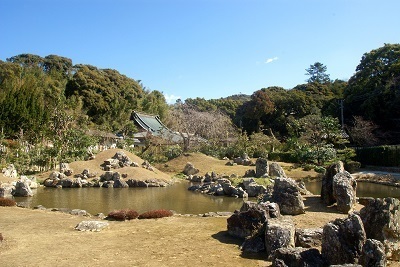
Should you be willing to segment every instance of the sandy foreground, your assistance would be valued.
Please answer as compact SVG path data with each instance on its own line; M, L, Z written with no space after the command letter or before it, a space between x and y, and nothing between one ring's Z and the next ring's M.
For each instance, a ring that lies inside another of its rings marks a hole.
M109 227L99 232L81 232L73 229L78 223L89 218L55 212L36 210L14 207L0 207L0 232L4 239L0 245L0 266L147 266L271 266L263 254L243 255L239 248L241 240L230 237L226 231L226 217L210 217L176 216L167 218L146 220L135 220L123 222L110 221ZM297 227L304 228L319 227L336 218L348 216L336 213L335 207L327 208L322 205L318 196L305 197L306 214L292 217ZM392 263L388 266L398 266Z

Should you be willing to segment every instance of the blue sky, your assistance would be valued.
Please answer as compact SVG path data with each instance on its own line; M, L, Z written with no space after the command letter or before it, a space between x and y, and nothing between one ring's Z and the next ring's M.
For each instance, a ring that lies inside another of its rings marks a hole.
M363 54L389 43L400 43L400 0L172 0L0 0L0 60L23 53L29 53L44 56L52 54L71 58L74 64L89 64L101 68L112 68L129 77L141 81L147 89L161 91L171 103L177 98L182 99L200 97L208 99L224 97L239 93L250 94L267 86L279 86L289 89L306 81L305 69L317 61L327 66L327 72L332 79L347 79L352 76Z

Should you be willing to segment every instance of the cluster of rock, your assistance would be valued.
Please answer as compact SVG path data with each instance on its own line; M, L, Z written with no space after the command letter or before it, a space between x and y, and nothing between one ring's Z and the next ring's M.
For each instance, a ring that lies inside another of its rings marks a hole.
M187 180L198 184L190 186L188 190L216 196L229 196L242 198L251 197L256 197L260 195L264 195L268 190L265 186L257 184L257 178L262 177L276 177L284 179L283 181L286 181L286 174L279 164L275 163L268 164L267 159L259 158L256 162L256 170L251 170L247 171L242 183L237 186L233 186L229 179L229 176L220 176L214 172L204 174L204 176L198 175L199 170L195 168L192 163L188 162L184 168L183 173L187 176ZM278 185L282 184L278 180ZM232 175L231 177L236 177L236 175ZM291 179L295 185L296 184L291 178ZM300 190L298 186L295 187ZM294 205L291 203L287 205ZM292 195L292 191L289 195Z
M4 176L9 177L14 179L18 177L18 175L17 170L16 170L14 165L13 164L9 164L8 166L2 169L2 172Z
M251 202L245 202L239 211L235 211L233 215L227 219L228 234L245 239L240 249L246 252L256 252L265 253L272 261L274 266L324 266L354 264L359 264L353 266L386 266L387 258L396 261L400 261L400 200L392 198L385 199L368 199L364 201L366 205L360 212L360 214L350 213L347 218L337 219L326 224L323 228L303 229L296 228L291 217L281 214L280 206L276 203L270 202L259 203ZM321 253L317 248L321 247Z
M336 203L338 211L343 213L347 213L353 209L356 203L356 191L357 183L355 179L353 178L349 172L345 171L344 167L343 162L339 161L339 162L333 164L327 168L326 173L322 179L321 196L322 201L328 206Z
M121 174L118 172L108 171L104 172L99 178L94 178L89 181L86 177L91 177L89 170L85 169L82 173L78 178L72 178L68 177L64 174L59 172L54 172L50 174L50 177L45 180L43 184L47 187L66 188L94 187L115 188L142 187L164 187L170 184L166 181L158 179L149 179L143 180L129 179L125 179L127 175Z
M32 189L36 189L38 186L38 184L35 177L19 176L21 177L17 180L10 183L4 183L0 184L0 197L13 197L11 196L20 197L29 197L34 195Z
M158 179L147 179L143 181L134 179L126 179L127 175L112 170L128 166L135 167L140 167L139 163L133 162L123 151L118 151L112 158L105 160L102 166L105 172L98 177L96 173L91 173L89 169L85 169L79 174L75 174L73 178L71 176L73 171L69 168L68 164L62 165L61 172L56 171L51 173L47 179L43 183L45 187L68 188L93 187L116 188L139 187L164 187L168 185L166 181ZM143 161L142 167L154 172L154 168L146 161Z
M244 189L240 187L239 186L235 187L231 184L231 181L227 179L223 178L219 179L215 182L208 182L206 183L193 185L188 188L188 190L202 193L211 195L222 196L226 195L229 196L241 198L246 198L249 196L248 195Z

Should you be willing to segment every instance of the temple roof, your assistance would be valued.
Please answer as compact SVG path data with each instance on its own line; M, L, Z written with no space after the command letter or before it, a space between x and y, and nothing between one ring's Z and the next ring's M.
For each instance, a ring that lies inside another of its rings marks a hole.
M132 115L132 119L144 130L150 133L155 136L158 136L171 141L176 142L180 142L183 140L182 139L181 135L168 129L161 121L158 115L151 115L140 113L134 111Z

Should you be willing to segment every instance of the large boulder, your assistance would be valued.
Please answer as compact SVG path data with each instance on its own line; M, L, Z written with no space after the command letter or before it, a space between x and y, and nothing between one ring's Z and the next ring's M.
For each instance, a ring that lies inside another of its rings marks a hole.
M313 248L320 247L322 243L322 239L323 229L321 228L309 228L305 229L296 229L295 237L296 241L296 247L311 248Z
M255 197L259 195L264 194L266 191L266 187L262 185L257 184L254 178L244 178L242 184L249 197Z
M275 179L274 187L271 199L271 202L274 202L278 204L280 208L281 214L286 215L297 215L305 213L305 208L303 200L298 186L294 180L290 178L282 178L280 177Z
M265 231L265 246L267 255L271 255L276 249L283 248L295 248L295 226L290 216L281 216L278 218L271 218L266 221L265 226L266 230Z
M192 163L188 162L185 166L183 172L186 175L194 175L198 173L199 171L200 170L196 169Z
M18 180L15 185L15 187L12 192L12 195L15 197L28 197L33 196L33 193L30 187L28 182L25 180Z
M8 166L2 169L2 172L4 176L9 177L14 179L18 177L18 174L16 169L14 165L13 164L9 164Z
M8 198L12 197L12 193L15 188L12 184L4 183L0 183L0 197Z
M387 260L384 246L380 241L372 239L367 239L362 249L362 252L360 257L359 262L362 266L381 267L385 267L387 263Z
M356 191L357 183L355 179L351 175L351 174L346 171L342 172L338 172L333 178L333 195L336 200L338 212L339 211L343 213L347 213L353 209L356 203Z
M245 211L240 211L236 210L233 215L230 216L227 220L227 225L228 233L233 236L241 238L244 238L252 236L252 234L259 230L262 226L267 220L269 215L268 211L259 207L254 206L250 206L250 207L243 209Z
M328 266L327 262L322 256L319 251L315 248L311 249L297 247L295 248L280 248L274 251L272 258L272 266L275 267L323 267Z
M272 177L280 177L287 178L287 177L283 169L278 163L274 162L272 162L269 166L269 176Z
M321 198L323 202L327 205L331 205L335 203L336 201L335 197L333 195L333 177L338 173L343 172L345 171L344 167L343 162L339 161L329 166L326 170L326 172L322 180L321 191Z
M131 166L133 162L131 160L123 151L119 151L111 158L118 160L118 163L119 167Z
M367 238L381 241L385 246L386 254L389 259L400 261L400 200L395 198L376 199L368 198L361 201L365 205L360 211L360 216L363 222Z
M116 188L127 188L130 186L122 179L116 179L114 182L113 187Z
M264 177L268 176L269 172L269 168L267 159L263 158L258 158L256 161L256 173L255 177L259 178L260 177Z
M330 264L338 264L357 263L362 251L362 248L366 240L366 235L361 218L353 212L347 218L341 219L337 219L334 221L326 224L323 229L322 243L321 250L323 256L327 259Z

